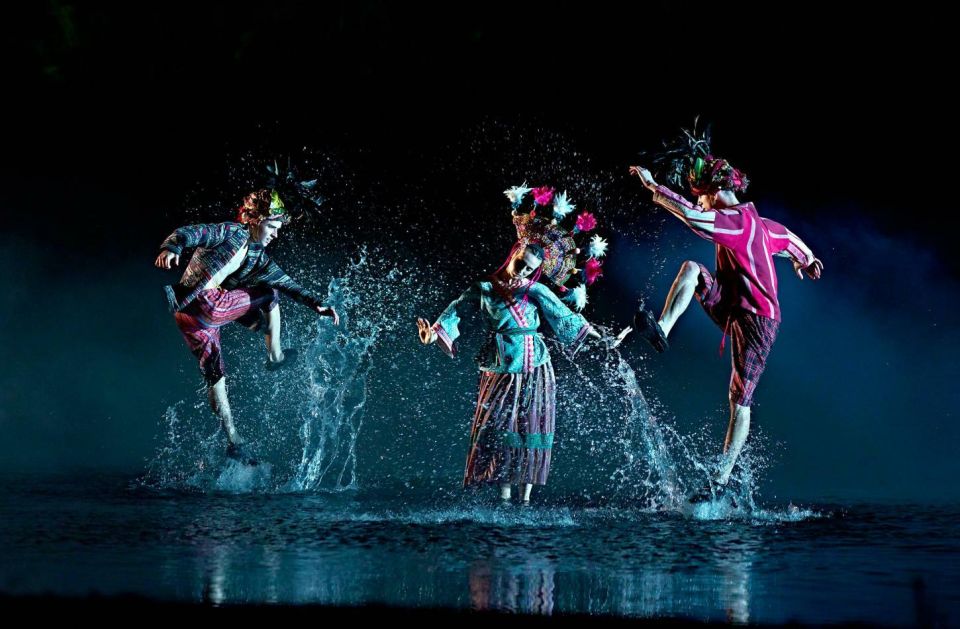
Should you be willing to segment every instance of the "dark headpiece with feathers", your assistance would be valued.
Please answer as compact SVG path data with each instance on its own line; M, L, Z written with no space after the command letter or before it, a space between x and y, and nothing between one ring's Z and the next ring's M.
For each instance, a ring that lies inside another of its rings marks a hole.
M650 158L652 170L660 175L673 187L682 187L685 183L689 185L692 193L698 195L713 193L724 189L739 193L746 192L749 181L745 174L732 166L727 160L715 157L711 152L711 130L710 125L698 133L697 126L700 120L698 115L691 130L682 129L679 137L670 142L664 141L662 151L654 152L646 152L642 154Z
M264 186L276 192L283 201L283 205L292 219L298 219L303 218L308 221L319 217L319 209L325 200L316 190L318 179L304 180L298 180L289 158L286 169L280 169L277 161L267 165L268 176Z

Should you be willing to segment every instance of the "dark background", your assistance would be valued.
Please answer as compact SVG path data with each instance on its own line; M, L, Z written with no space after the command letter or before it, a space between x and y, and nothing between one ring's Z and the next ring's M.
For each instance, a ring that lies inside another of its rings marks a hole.
M598 215L610 225L611 264L590 318L624 322L641 296L660 304L681 261L690 257L712 265L712 248L649 207L649 195L626 177L626 166L698 115L714 124L715 150L746 171L753 181L747 199L800 234L826 263L822 282L798 282L780 265L783 328L758 398L757 416L767 437L785 444L770 477L784 495L886 498L921 501L958 498L956 442L958 261L951 251L956 219L956 138L948 20L922 4L841 14L836 3L757 7L731 3L649 3L582 5L484 3L467 7L416 7L384 2L294 4L176 3L124 5L48 2L5 12L0 258L10 280L3 293L2 342L8 365L0 377L1 470L138 469L152 450L160 413L170 401L192 396L199 380L158 295L170 277L150 267L162 237L187 220L224 220L263 163L277 155L312 161L328 199L324 223L290 236L294 245L315 238L328 274L309 282L320 290L362 243L375 244L439 277L449 289L421 308L427 317L440 310L468 279L496 266L510 245L501 190L522 181L552 181L598 200ZM677 329L676 351L652 365L646 386L691 427L710 414L721 440L727 361L715 358L719 334L695 308ZM294 276L300 249L278 241L277 254ZM469 364L458 364L454 386L473 387L475 377Z

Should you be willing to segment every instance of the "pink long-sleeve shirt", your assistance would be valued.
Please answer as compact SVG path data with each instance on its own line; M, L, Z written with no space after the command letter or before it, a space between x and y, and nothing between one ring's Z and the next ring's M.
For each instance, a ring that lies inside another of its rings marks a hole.
M789 257L805 267L814 261L814 255L802 240L781 224L760 216L752 203L748 202L717 210L704 210L664 186L658 186L654 194L654 201L675 215L700 236L716 244L716 279L722 287L723 300L740 309L779 321L781 317L777 294L777 277L772 256Z

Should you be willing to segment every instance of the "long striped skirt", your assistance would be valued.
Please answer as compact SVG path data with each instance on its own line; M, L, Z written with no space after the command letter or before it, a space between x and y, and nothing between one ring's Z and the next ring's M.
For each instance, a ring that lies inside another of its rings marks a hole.
M530 373L481 373L478 400L471 432L470 447L466 463L464 486L481 483L545 484L549 473L554 436L556 385L552 364L548 361Z

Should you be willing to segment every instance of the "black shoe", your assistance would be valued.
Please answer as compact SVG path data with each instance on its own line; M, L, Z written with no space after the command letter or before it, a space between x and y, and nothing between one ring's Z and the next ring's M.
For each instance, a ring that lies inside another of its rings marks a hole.
M258 458L251 450L247 444L238 444L230 443L227 448L226 456L230 459L233 459L244 465L255 466L259 464Z
M645 339L653 346L655 350L662 353L669 348L667 338L652 312L648 310L639 310L635 313L634 320L634 328L639 336Z
M266 361L265 366L268 371L276 371L287 367L293 364L297 360L298 354L298 350L292 348L284 350L284 360L277 362Z

